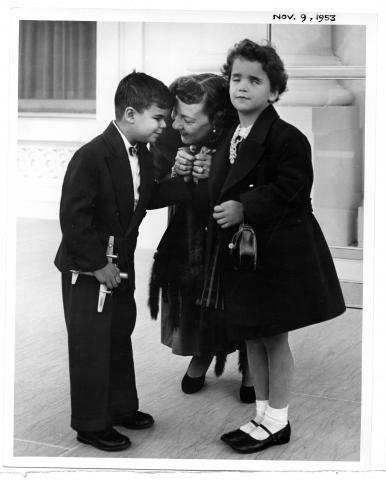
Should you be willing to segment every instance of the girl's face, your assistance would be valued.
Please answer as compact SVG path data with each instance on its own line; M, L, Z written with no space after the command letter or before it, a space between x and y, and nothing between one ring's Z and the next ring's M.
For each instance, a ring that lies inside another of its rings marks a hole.
M277 97L277 92L271 92L271 86L269 78L263 69L261 63L257 61L251 61L238 57L234 59L230 77L230 94L231 102L239 113L240 120L244 119L246 124L250 121L253 122L268 105L270 101L274 101Z
M177 97L177 102L172 113L172 118L173 122L172 127L180 132L182 142L188 145L202 142L208 136L212 129L211 123L206 113L204 113L204 102L192 104L187 104L183 102Z

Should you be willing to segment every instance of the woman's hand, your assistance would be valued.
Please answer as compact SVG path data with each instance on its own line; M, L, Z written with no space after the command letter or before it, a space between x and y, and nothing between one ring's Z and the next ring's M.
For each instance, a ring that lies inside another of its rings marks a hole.
M211 166L212 158L215 151L207 148L205 146L201 148L199 153L195 155L195 161L194 159L192 174L195 179L205 179L209 177Z
M214 209L213 217L221 228L228 228L234 225L240 224L243 220L243 207L242 203L234 200L230 200L215 206Z
M186 178L184 179L187 180L191 177L193 168L193 163L195 159L194 155L186 151L186 147L182 147L178 149L175 159L174 168L175 173Z

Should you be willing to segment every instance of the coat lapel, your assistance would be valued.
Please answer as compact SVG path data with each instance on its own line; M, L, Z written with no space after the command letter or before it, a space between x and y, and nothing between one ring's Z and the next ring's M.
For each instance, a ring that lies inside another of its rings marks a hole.
M108 147L110 155L105 159L111 174L111 177L114 188L117 206L118 207L120 223L123 230L127 228L133 213L134 205L134 200L133 181L127 152L121 136L112 122L102 135Z
M212 161L211 173L209 177L208 184L209 193L210 197L210 202L213 206L217 201L219 194L227 176L230 167L229 162L229 145L235 129L237 125L235 125L217 148Z
M273 123L279 116L271 104L264 110L255 122L247 138L241 144L234 165L230 168L229 172L221 189L219 199L231 188L242 180L262 159L265 149L264 142ZM222 159L222 163L229 162L228 158ZM226 156L228 155L230 149L227 149Z

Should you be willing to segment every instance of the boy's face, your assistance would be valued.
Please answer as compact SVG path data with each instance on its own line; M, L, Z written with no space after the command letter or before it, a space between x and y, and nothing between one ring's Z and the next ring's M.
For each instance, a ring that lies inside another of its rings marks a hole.
M163 109L154 104L149 108L141 112L134 110L134 121L133 128L131 132L132 140L134 142L155 142L166 126L165 120L170 113L169 109Z
M263 69L261 63L257 61L250 61L243 58L235 58L230 77L230 94L231 102L240 114L247 118L255 119L267 106L269 102L275 100L277 96L276 92L271 92L271 86L269 78Z
M172 113L172 118L173 122L172 127L180 132L182 142L188 145L202 142L208 136L212 129L211 123L207 115L204 111L204 102L189 104L184 103L177 97L177 101Z

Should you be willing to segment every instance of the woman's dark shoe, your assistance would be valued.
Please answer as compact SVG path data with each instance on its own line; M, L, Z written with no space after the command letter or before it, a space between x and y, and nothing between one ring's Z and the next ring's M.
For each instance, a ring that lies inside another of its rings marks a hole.
M121 434L113 428L108 429L103 431L87 432L77 432L77 439L78 441L92 446L98 449L106 451L119 451L124 450L130 447L131 443L129 438Z
M184 393L188 394L192 394L197 392L203 388L205 381L205 375L198 377L190 377L186 372L181 383L181 388Z
M273 434L262 424L258 425L265 430L269 435L267 439L261 440L257 440L249 435L241 439L237 443L236 441L229 444L233 449L239 453L245 454L254 453L265 449L275 445L279 445L284 444L289 442L291 434L290 424L288 423L284 428Z
M247 404L254 403L256 400L255 391L253 386L246 386L242 384L240 387L240 401Z
M232 443L236 443L242 440L246 437L250 436L245 432L239 429L226 433L221 436L221 440L227 444L232 446ZM256 427L260 425L254 420L251 420L250 423L254 424Z

